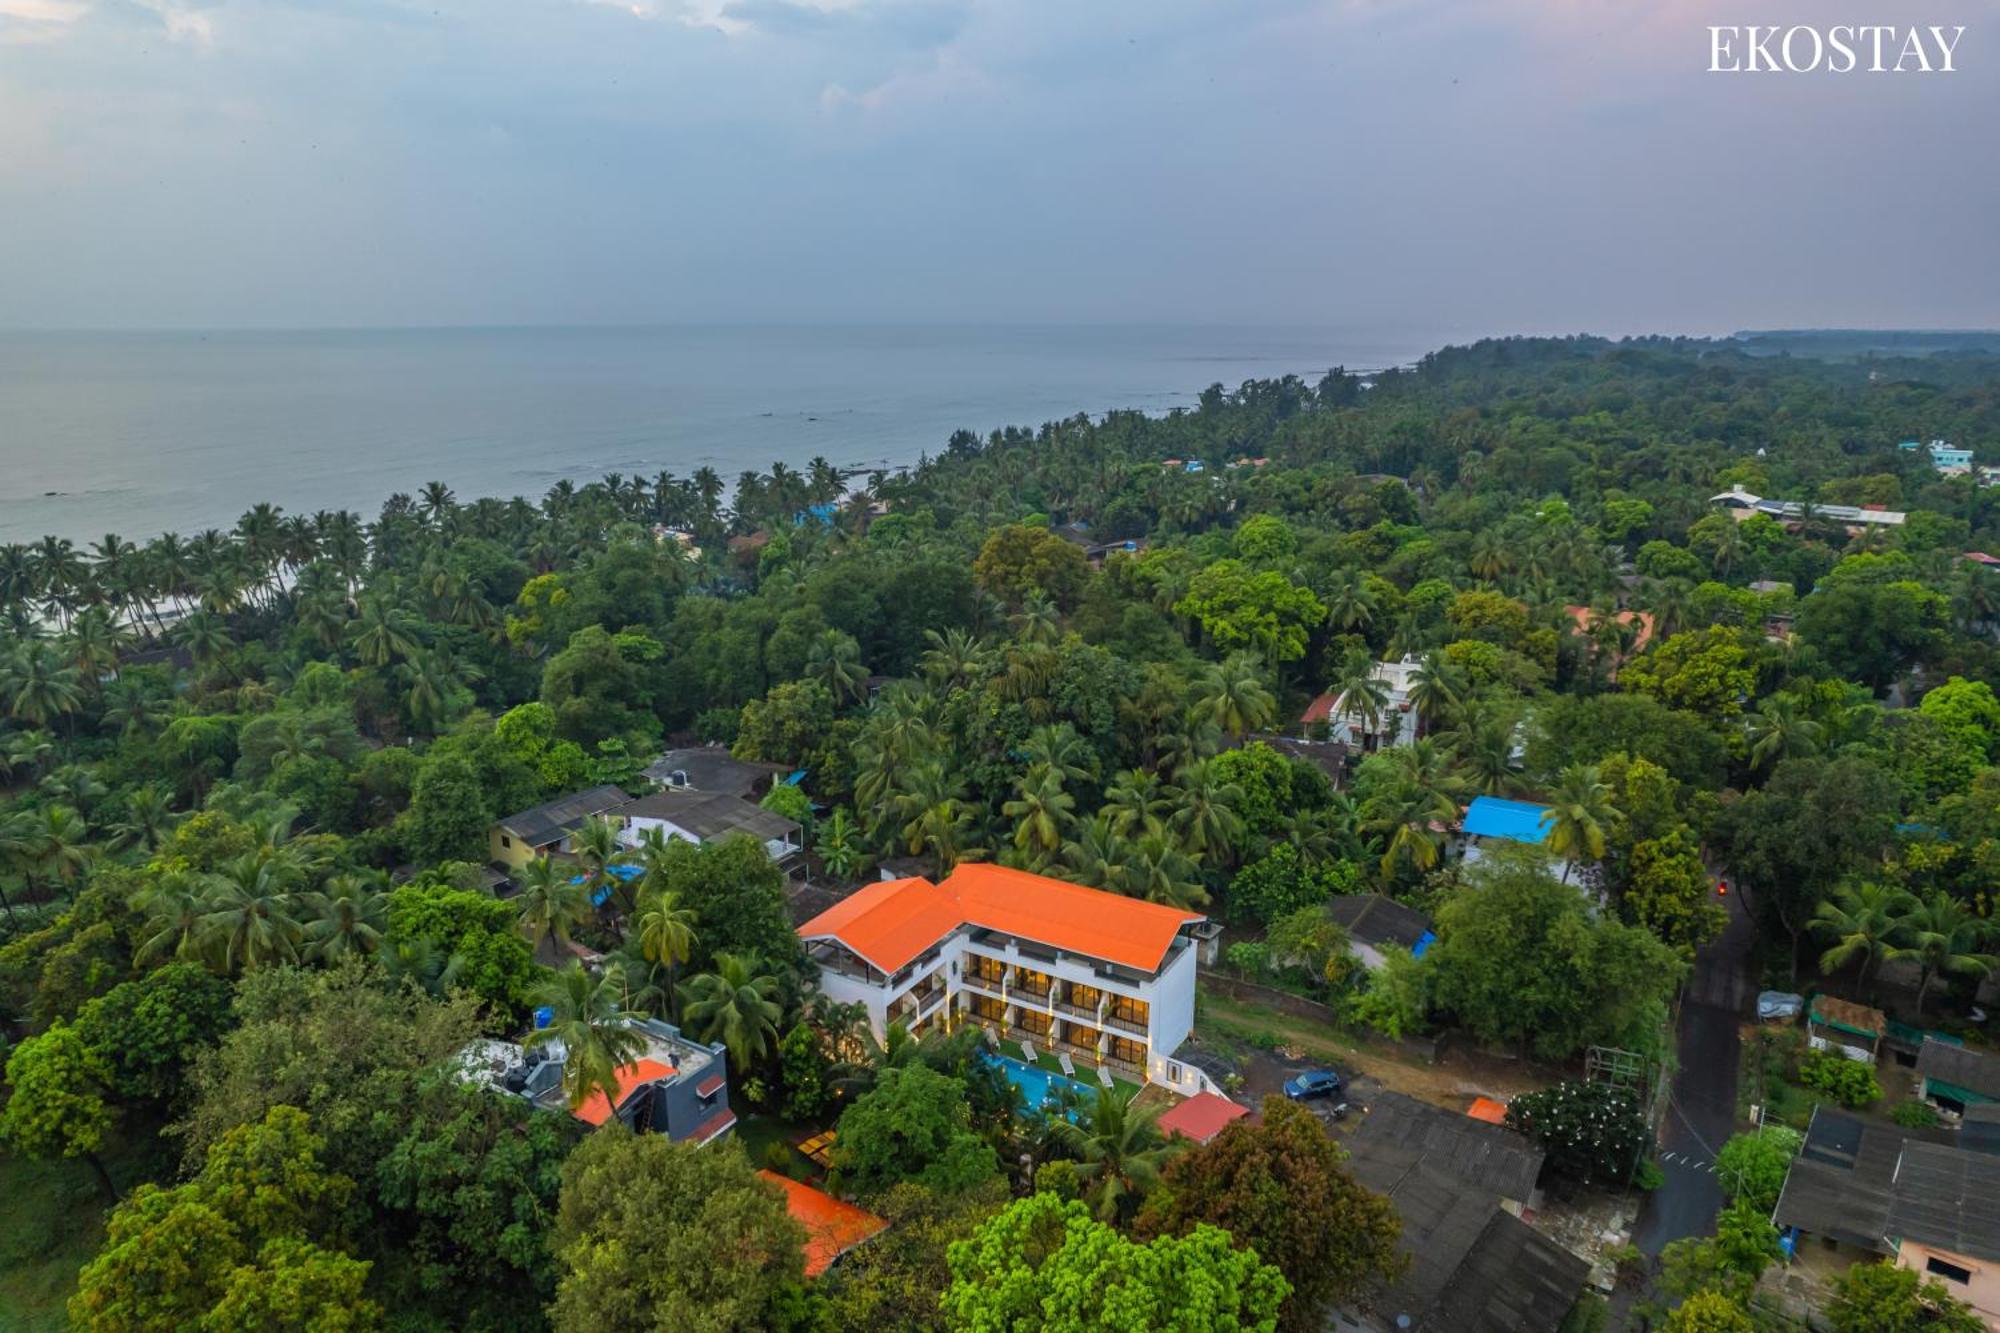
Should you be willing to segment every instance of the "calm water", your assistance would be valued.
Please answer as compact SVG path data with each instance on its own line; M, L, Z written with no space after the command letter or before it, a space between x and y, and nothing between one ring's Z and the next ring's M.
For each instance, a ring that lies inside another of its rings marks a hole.
M1208 383L1410 363L1443 338L1302 329L1187 328L732 328L588 330L336 331L294 333L0 334L0 541L25 541L50 532L80 540L229 526L254 501L274 501L292 512L351 507L371 518L386 495L445 479L461 497L542 495L558 480L715 468L726 477L779 460L798 467L819 454L842 466L902 465L940 447L956 427L984 431L1117 407L1157 411L1192 402Z

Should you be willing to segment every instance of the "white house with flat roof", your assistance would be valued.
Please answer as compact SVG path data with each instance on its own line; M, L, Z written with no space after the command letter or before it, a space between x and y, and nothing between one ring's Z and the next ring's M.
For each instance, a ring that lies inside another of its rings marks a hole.
M987 1029L1001 1053L1066 1056L1086 1082L1098 1071L1191 1093L1209 1087L1203 1072L1177 1055L1194 1022L1198 944L1208 928L1203 915L995 865L965 863L937 885L923 878L888 880L866 886L798 928L825 994L835 1002L861 1005L878 1040L896 1023L917 1034L975 1023Z

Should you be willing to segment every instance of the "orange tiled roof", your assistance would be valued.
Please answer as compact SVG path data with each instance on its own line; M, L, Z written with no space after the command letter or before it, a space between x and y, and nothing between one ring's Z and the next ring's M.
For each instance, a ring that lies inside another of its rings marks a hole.
M1643 611L1623 610L1610 617L1623 627L1637 622L1638 630L1632 646L1633 653L1643 650L1652 639L1655 626L1654 618L1650 612ZM1570 605L1565 607L1578 633L1589 633L1596 622L1598 616L1590 607L1582 605Z
M859 891L798 928L805 939L833 938L879 969L892 974L963 925L973 925L1144 971L1156 969L1182 925L1203 920L1202 915L991 864L964 864L937 886L922 878L880 882Z
M602 1090L594 1091L574 1113L578 1119L594 1126L601 1126L612 1117L616 1109L635 1088L654 1081L672 1076L677 1072L673 1067L649 1058L621 1067L618 1071L619 1092L616 1105L610 1101Z
M1168 1139L1178 1133L1198 1144L1205 1144L1234 1120L1250 1114L1249 1109L1225 1097L1205 1092L1188 1098L1161 1115L1156 1124Z
M1476 1096L1467 1112L1470 1117L1490 1123L1504 1126L1506 1117L1506 1104L1483 1096Z
M788 1212L806 1231L805 1256L805 1276L818 1277L842 1254L887 1228L889 1224L885 1219L846 1203L810 1186L766 1169L758 1171L760 1176L781 1188L785 1195Z
M1302 714L1300 720L1305 725L1330 721L1333 716L1338 697L1333 691L1327 691L1314 698Z

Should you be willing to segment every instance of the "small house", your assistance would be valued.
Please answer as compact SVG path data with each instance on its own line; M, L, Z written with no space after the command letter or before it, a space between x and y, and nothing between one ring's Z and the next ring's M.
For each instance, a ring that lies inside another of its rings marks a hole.
M1328 915L1347 933L1351 953L1370 971L1382 969L1390 953L1404 953L1420 957L1436 939L1430 920L1421 913L1381 894L1336 895L1328 904Z
M606 815L631 801L630 796L614 784L603 784L550 801L498 820L489 831L489 861L515 872L539 857L570 851L568 840L589 818Z
M782 864L803 851L803 830L797 822L741 798L721 792L710 792L671 788L629 802L616 811L622 821L621 840L629 847L640 847L648 830L657 828L668 837L700 845L717 842L739 833L759 841L773 860Z
M1206 1144L1230 1124L1251 1114L1250 1109L1220 1094L1204 1091L1187 1098L1162 1114L1156 1123L1165 1138L1183 1137L1198 1145Z
M1315 699L1301 719L1304 724L1325 723L1330 729L1331 738L1364 753L1414 743L1421 728L1421 715L1410 695L1419 663L1416 658L1407 656L1395 662L1376 662L1370 676L1383 687L1383 705L1375 715L1369 716L1351 702L1347 693L1322 695Z
M713 745L666 750L642 771L642 777L669 788L721 793L752 800L760 796L785 769L782 765L749 762L735 758L725 746Z
M1807 1032L1811 1049L1835 1052L1858 1062L1874 1065L1889 1023L1880 1010L1827 995L1815 996L1808 1011Z
M1945 1111L1961 1115L1972 1106L2000 1102L2000 1056L1952 1042L1942 1041L1933 1035L1926 1037L1918 1053L1916 1068L1920 1081L1920 1096Z
M676 1141L702 1146L729 1134L737 1120L729 1101L725 1047L721 1043L704 1044L685 1037L675 1026L649 1018L626 1024L640 1039L639 1055L614 1072L615 1092L596 1089L572 1110L562 1083L567 1054L560 1041L531 1047L490 1040L475 1042L459 1055L458 1070L463 1079L524 1100L541 1111L567 1112L590 1127L600 1127L614 1119L636 1133L661 1133Z

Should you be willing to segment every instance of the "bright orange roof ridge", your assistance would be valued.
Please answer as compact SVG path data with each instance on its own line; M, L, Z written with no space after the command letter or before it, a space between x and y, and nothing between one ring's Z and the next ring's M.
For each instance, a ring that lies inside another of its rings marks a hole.
M970 924L1149 972L1158 966L1182 925L1205 919L1202 915L998 865L971 862L960 866L939 886L919 878L870 884L799 928L802 938L834 938L884 972L895 972L956 929Z
M788 1213L806 1230L805 1255L805 1277L816 1277L825 1272L841 1254L886 1229L889 1223L884 1219L803 1183L767 1169L760 1169L758 1175L783 1189Z
M661 1078L670 1077L677 1072L673 1067L649 1058L645 1058L617 1070L619 1090L617 1104L621 1104L634 1088ZM574 1113L577 1118L595 1126L601 1126L615 1114L616 1107L600 1088L594 1091Z

